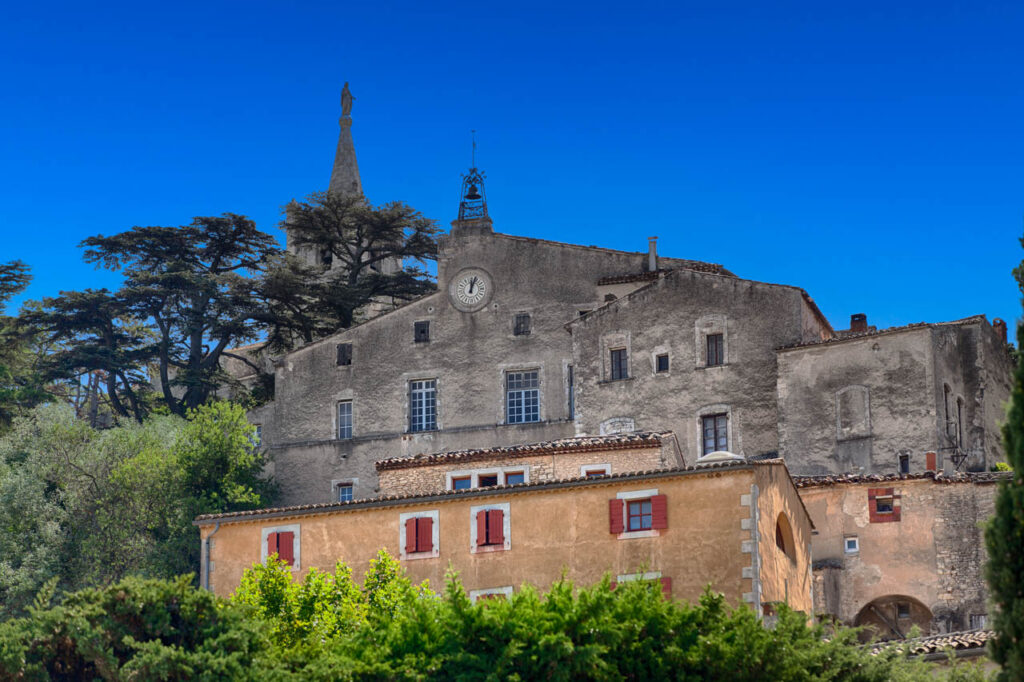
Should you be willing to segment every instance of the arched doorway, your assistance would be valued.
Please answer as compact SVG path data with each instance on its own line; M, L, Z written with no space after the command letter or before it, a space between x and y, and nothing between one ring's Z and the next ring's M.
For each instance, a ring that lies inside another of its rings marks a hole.
M887 595L876 599L864 606L858 614L854 622L854 626L865 626L860 636L864 642L873 637L883 640L903 639L909 635L912 627L916 625L924 636L931 633L932 613L924 604L914 598L903 595Z

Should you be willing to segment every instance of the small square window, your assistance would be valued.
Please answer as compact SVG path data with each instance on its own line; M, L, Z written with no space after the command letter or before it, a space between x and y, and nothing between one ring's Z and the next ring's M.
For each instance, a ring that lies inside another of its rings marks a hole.
M350 343L337 344L337 366L348 366L352 364L352 344Z
M414 342L419 343L430 342L430 325L429 321L418 321L414 323Z
M666 354L656 355L656 372L662 373L669 371L669 356Z
M627 506L628 516L627 531L648 530L652 528L652 518L651 499L643 500L629 501Z
M498 474L487 474L485 475L480 475L478 479L478 483L479 487L489 487L498 485Z
M898 458L898 472L901 474L906 474L910 473L910 456L907 454L901 454Z
M525 476L524 472L512 472L505 474L505 485L511 485L520 484L525 482Z
M876 513L881 514L889 514L893 513L894 507L892 495L885 497L876 497Z
M909 619L911 616L911 611L910 604L905 602L897 602L896 605L897 618L902 619Z
M610 351L610 377L612 381L627 379L629 375L628 372L628 359L626 349L614 349Z
M850 554L859 552L859 539L855 536L851 536L844 538L844 545L845 553Z
M706 366L718 366L724 364L724 335L720 333L716 334L708 334L706 337L707 350L706 357Z
M465 476L466 477L452 478L452 490L461 490L470 489L472 485L471 477Z
M531 315L526 313L515 314L514 323L514 335L518 336L529 335L531 332Z
M353 483L342 483L337 485L337 498L339 502L347 502L353 500Z

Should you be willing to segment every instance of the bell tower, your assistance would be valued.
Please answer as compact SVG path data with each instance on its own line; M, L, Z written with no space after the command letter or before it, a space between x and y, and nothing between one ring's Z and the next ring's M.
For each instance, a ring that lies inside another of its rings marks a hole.
M475 154L476 146L474 129L473 135L471 168L462 177L458 218L452 222L452 233L463 231L493 231L493 224L488 214L485 184L485 174L475 166Z

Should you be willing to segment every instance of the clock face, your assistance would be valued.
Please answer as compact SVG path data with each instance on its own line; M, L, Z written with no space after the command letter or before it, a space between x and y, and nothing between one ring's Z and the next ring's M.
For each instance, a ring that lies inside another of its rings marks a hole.
M452 282L450 289L450 296L455 307L465 312L470 312L481 309L489 300L493 292L492 280L487 273L479 269L474 268L460 272Z

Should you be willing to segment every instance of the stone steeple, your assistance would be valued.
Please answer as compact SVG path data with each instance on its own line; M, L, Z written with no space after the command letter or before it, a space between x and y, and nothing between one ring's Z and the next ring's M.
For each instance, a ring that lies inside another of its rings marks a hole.
M339 120L340 130L338 143L328 191L343 196L362 196L362 188L351 131L352 122L351 109L353 99L346 81L341 94L341 100L342 114Z

